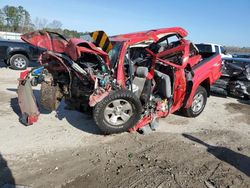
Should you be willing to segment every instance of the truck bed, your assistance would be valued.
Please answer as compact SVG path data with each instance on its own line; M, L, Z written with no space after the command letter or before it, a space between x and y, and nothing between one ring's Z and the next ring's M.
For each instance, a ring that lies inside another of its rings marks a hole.
M193 69L196 69L201 66L211 61L214 61L212 60L218 56L220 56L220 54L218 53L200 53L201 57L202 55L202 60L200 62L193 66Z

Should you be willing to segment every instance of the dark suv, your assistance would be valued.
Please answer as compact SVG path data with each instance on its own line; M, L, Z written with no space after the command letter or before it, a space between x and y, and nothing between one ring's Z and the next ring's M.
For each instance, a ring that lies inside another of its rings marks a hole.
M36 61L43 50L41 49L21 41L16 41L10 40L0 39L0 60L2 60L9 66L13 69L17 70L21 70L26 69L29 64L29 61Z

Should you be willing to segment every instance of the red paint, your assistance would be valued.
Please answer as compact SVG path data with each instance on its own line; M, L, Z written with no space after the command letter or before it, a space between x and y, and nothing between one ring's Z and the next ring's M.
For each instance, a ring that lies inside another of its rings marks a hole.
M26 78L30 71L28 70L24 70L26 71L22 71L20 74L20 75L19 79L22 80L26 79Z
M36 122L38 121L38 116L34 116L30 115L31 116L28 116L27 120L27 124L30 125L31 125Z
M74 38L71 38L65 48L65 54L67 54L72 60L77 61L77 60L81 55L81 53L85 53L96 54L103 58L103 60L107 63L108 67L110 63L109 61L108 54L105 52L96 47L93 43L88 42L82 39Z
M178 46L165 51L155 54L148 49L147 50L152 57L151 68L147 76L147 79L153 79L154 75L154 68L157 60L164 64L170 65L175 68L175 78L174 83L173 104L169 113L167 109L164 111L158 110L154 113L144 117L129 131L134 131L139 129L148 124L155 118L165 117L170 113L173 113L181 108L183 104L186 94L186 83L185 68L188 66L193 67L201 61L201 55L197 54L190 57L190 42L182 37L180 46ZM151 39L156 42L159 38L158 36L172 33L176 33L183 37L187 37L187 31L181 28L176 27L174 28L170 28L140 32L133 33L114 36L110 39L113 41L125 41L120 56L117 73L117 81L123 86L125 86L125 80L123 64L127 48L131 45ZM193 97L198 87L204 80L208 79L208 84L211 85L216 80L220 77L221 73L220 69L221 65L221 57L218 55L217 57L212 59L210 62L205 64L194 70L193 85L192 91L187 103L186 107L190 107L192 102ZM182 52L182 66L163 59L164 56L177 52ZM218 66L215 65L218 64Z
M151 30L139 32L130 33L128 34L124 34L113 36L110 38L125 39L133 39L136 43L136 40L140 40L144 38L145 39L154 38L152 39L157 40L160 38L156 35L164 34L177 33L182 37L186 37L188 33L186 30L180 27L174 27L170 28L166 28Z
M46 50L53 51L59 53L63 53L67 44L68 43L66 39L63 38L58 34L51 32L51 34L55 34L55 35L53 36L57 36L59 37L53 37L49 32L41 31L33 31L35 32L28 33L21 36L21 39L30 44L38 47L48 49Z
M207 62L205 66L201 66L197 68L194 72L194 76L193 81L194 84L193 89L187 104L185 107L187 108L191 106L192 102L192 99L194 95L196 90L200 84L201 83L207 80L207 81L211 86L221 75L221 71L222 61L220 55L218 55L211 61Z

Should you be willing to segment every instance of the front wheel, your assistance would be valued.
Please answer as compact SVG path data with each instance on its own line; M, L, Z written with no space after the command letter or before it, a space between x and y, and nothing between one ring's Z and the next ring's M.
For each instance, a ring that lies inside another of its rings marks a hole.
M103 133L108 134L118 133L126 131L134 126L139 120L141 116L142 107L139 99L135 94L130 91L126 90L120 90L112 93L98 103L96 105L94 109L93 114L95 122L99 128Z
M197 89L193 98L191 107L188 108L184 108L183 111L184 115L188 117L196 117L201 114L201 113L204 109L207 101L207 92L205 88L201 86L200 85Z

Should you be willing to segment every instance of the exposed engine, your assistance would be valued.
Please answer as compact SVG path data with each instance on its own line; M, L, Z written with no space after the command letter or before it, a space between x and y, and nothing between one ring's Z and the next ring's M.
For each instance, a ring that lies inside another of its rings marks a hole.
M103 90L110 85L113 80L109 73L109 69L100 57L96 55L89 54L85 54L80 57L77 62L71 62L76 64L75 67L77 67L77 72L67 67L65 70L65 68L68 63L72 63L65 57L62 62L59 61L46 64L43 67L43 74L39 74L33 78L33 85L40 83L42 83L42 87L41 91L42 99L41 103L44 108L50 110L50 111L55 110L58 106L60 101L64 97L66 103L68 108L77 110L82 111L86 111L89 106L89 98L93 93L98 95ZM44 59L44 61L48 61L48 59Z
M87 73L92 79L90 81L89 77L85 77L81 80L75 75L72 76L72 82L68 87L70 91L69 93L65 95L65 99L66 103L75 109L81 111L87 111L89 106L88 104L90 96L102 88L104 88L109 84L112 79L108 73L108 71L107 67L103 64L99 62L98 63L88 62L84 62L82 59L79 63L79 64Z

